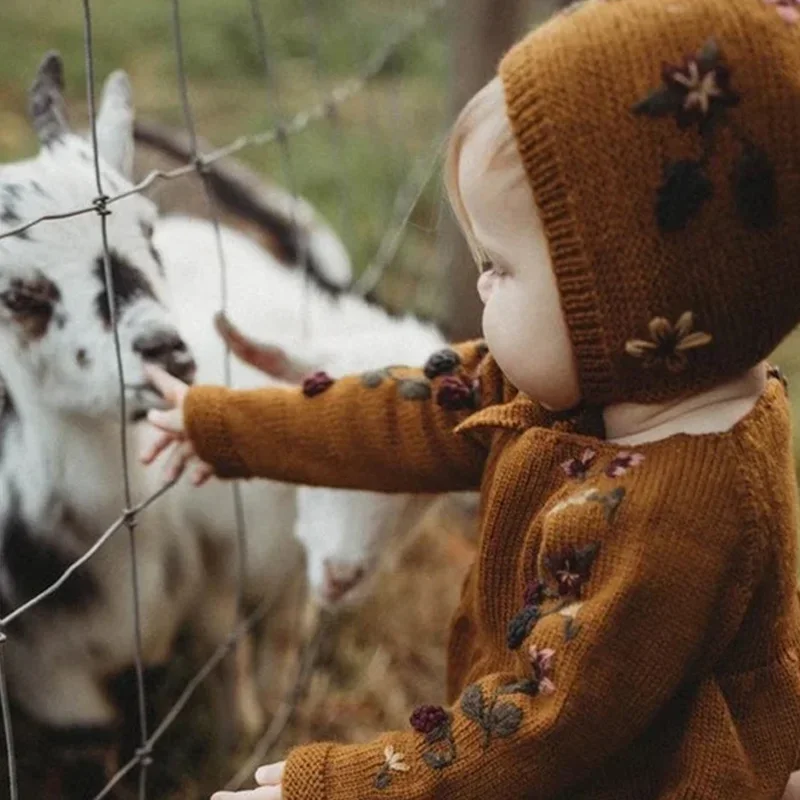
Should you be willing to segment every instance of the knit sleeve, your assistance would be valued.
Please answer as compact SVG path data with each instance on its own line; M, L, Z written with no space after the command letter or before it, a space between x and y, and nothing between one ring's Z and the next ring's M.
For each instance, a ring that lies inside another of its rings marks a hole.
M301 388L284 389L236 390L203 386L190 388L184 407L187 432L200 458L213 466L220 477L260 477L292 483L391 492L432 492L475 489L479 485L487 450L477 435L455 435L453 429L489 400L496 388L482 381L479 367L487 352L482 342L472 342L434 354L423 368L391 367L333 381L321 372L309 378Z
M741 624L760 570L760 551L720 501L709 499L708 509L680 509L670 515L660 503L648 510L603 503L596 497L581 506L577 500L553 509L537 559L538 569L516 593L519 612L509 620L506 669L476 679L450 708L424 707L411 716L412 731L385 735L370 745L300 747L289 755L284 787L286 800L347 800L384 797L421 800L432 797L549 800L586 787L600 768L639 736L677 692L710 672ZM607 520L609 507L618 516L614 525Z

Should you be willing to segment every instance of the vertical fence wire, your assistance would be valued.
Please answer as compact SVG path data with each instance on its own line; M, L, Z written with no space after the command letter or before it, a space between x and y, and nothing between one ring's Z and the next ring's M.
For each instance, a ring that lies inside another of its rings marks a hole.
M440 164L446 141L445 137L434 140L432 146L418 158L412 166L406 178L400 185L394 199L391 218L388 223L375 255L354 285L354 292L362 296L369 296L374 292L396 257L413 214L421 198Z
M2 715L2 720L6 749L9 792L9 800L18 800L17 768L12 721L11 716L5 668L5 658L3 650L3 646L7 640L5 634L0 631L0 711Z
M348 167L348 161L345 156L344 140L339 110L335 104L328 102L327 117L330 122L329 135L335 160L339 166L337 173L339 211L338 220L340 232L350 231L352 222L352 204L345 177L345 173ZM319 89L319 101L325 102L322 53L321 48L322 37L319 10L319 0L303 0L305 15L308 27L314 70L315 81Z
M111 213L107 206L108 197L103 190L97 132L95 102L95 82L92 25L90 0L83 0L86 87L93 155L93 165L98 195L94 203L99 217L102 243L106 295L108 302L119 384L119 411L121 431L120 438L125 509L124 515L129 537L135 648L135 666L141 749L139 764L139 799L145 800L147 793L147 769L151 760L147 750L148 730L142 649L140 596L136 544L136 515L132 508L130 480L128 461L126 386L119 333L113 270L112 271L108 234L108 217Z
M297 218L297 211L299 199L299 188L287 132L285 126L284 111L280 94L279 83L270 64L266 27L259 0L248 0L257 51L264 77L265 108L272 108L278 121L277 126L277 140L284 179L293 200L291 211L291 228L296 248L297 260L303 271L305 282L304 303L301 316L301 331L303 339L307 340L311 333L310 304L310 294L312 287L311 263L307 237L301 234Z
M219 218L213 193L209 184L202 157L198 151L197 132L190 100L180 13L180 0L172 0L172 23L178 85L185 125L190 139L191 157L202 185L207 204L208 214L213 230L220 281L220 296L221 312L227 312L229 301L228 270ZM248 543L248 537L242 492L240 482L234 482L231 487L236 530L237 550L237 623L244 615ZM232 369L230 349L226 343L224 353L224 380L226 386L232 386Z

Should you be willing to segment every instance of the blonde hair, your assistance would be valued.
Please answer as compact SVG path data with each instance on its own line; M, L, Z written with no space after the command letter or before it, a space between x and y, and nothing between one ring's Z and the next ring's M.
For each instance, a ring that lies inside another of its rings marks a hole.
M524 170L507 114L503 87L500 78L496 77L479 91L466 105L455 122L449 140L444 169L444 182L450 205L478 266L486 260L486 256L476 239L471 222L462 198L459 181L459 167L464 146L472 136L479 135L484 139L487 146L478 169L485 173L497 169L514 170L519 172L520 179L525 179Z

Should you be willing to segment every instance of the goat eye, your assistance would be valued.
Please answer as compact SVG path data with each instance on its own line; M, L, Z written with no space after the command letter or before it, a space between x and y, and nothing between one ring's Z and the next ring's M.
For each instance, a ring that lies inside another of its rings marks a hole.
M493 270L495 266L491 260L486 259L481 262L480 269L481 273L489 272Z
M45 287L13 287L0 294L0 301L14 314L32 315L37 314L51 314L53 306L53 298Z

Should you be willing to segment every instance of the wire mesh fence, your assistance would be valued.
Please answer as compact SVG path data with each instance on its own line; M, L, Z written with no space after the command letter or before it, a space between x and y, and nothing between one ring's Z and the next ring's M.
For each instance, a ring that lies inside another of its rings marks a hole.
M3 652L9 641L9 626L51 597L113 538L125 531L128 537L133 613L131 632L134 642L139 741L134 756L122 766L93 800L108 797L125 778L138 771L138 796L143 800L148 796L148 769L153 763L154 749L196 691L219 664L270 609L266 601L246 616L242 595L247 558L247 534L241 494L237 483L231 486L231 509L236 521L239 594L237 626L190 681L167 713L155 724L148 718L141 635L142 627L136 527L138 515L168 492L175 482L165 483L154 495L134 503L129 468L125 374L119 332L108 220L117 202L134 194L142 193L159 182L197 175L205 191L207 216L214 229L222 312L228 303L228 270L216 201L207 179L211 166L248 148L275 146L279 149L283 180L295 200L301 191L293 161L291 140L314 124L329 124L332 146L340 146L344 134L339 112L343 103L366 91L400 49L444 9L445 0L430 0L424 8L401 19L366 59L360 72L327 92L322 86L318 47L322 36L316 0L305 0L304 8L313 32L315 47L315 75L319 84L317 103L300 112L285 118L276 68L270 58L266 19L257 0L248 0L252 32L263 74L264 99L280 122L267 130L237 137L229 144L201 153L184 48L180 0L171 0L173 45L183 125L189 136L191 155L189 163L170 170L154 170L130 189L111 195L106 192L98 143L95 72L95 41L91 0L82 0L86 85L96 196L91 204L24 220L0 234L0 239L23 235L48 222L95 214L101 235L103 267L119 386L120 456L122 466L124 507L116 520L56 581L0 619L0 704L8 766L9 797L14 800L20 797L13 722ZM443 139L434 139L398 187L379 249L353 288L362 295L373 292L393 262L413 211L437 167ZM292 708L293 698L289 697L253 755L259 759ZM341 182L341 224L348 224L347 189ZM293 236L298 243L297 262L302 269L307 261L299 231ZM230 352L225 353L225 382L231 385ZM240 786L248 773L243 771L232 779L230 786ZM301 675L307 675L313 647L301 667Z

